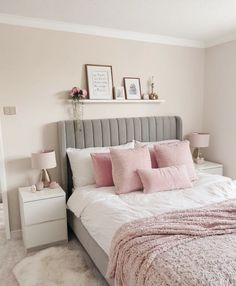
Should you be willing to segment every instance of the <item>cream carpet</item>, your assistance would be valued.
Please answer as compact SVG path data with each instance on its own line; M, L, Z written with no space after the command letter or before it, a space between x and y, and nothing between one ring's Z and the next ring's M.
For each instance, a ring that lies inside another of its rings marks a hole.
M13 239L11 240L6 240L5 231L0 231L0 285L3 286L17 286L18 284L12 272L12 270L16 263L26 256L22 240Z
M5 231L0 231L0 286L18 286L19 284L17 280L24 286L28 285L33 286L35 285L40 286L53 286L58 285L63 286L84 285L82 286L107 285L101 274L96 269L88 256L82 248L76 238L72 236L66 245L50 248L40 251L26 254L22 240L16 239L6 240L5 235ZM55 256L51 255L47 256L47 250L56 248L59 252L56 256L59 262L55 261ZM78 261L73 266L69 258L75 259L75 256L70 252L75 252L78 257ZM26 271L25 268L28 263L28 258L33 259L29 261L34 265L36 270L31 269L30 265L26 267L32 270ZM42 279L40 278L49 276L49 280L42 284L35 279ZM57 280L52 281L50 274L54 272L58 275L55 276ZM20 279L31 279L31 285ZM75 276L77 280L75 284L71 283ZM14 266L17 279L13 273ZM63 264L63 269L63 273L60 269ZM43 258L38 259L38 255ZM72 278L69 281L67 277ZM64 271L66 267L68 271ZM32 272L34 276L32 279Z
M0 203L0 286L54 286L58 285L63 286L98 286L107 285L107 284L77 240L74 236L71 236L69 242L62 246L48 248L37 252L32 252L26 254L22 240L16 239L6 240L4 226L3 205Z
M63 286L102 286L107 284L101 275L97 270L82 248L77 241L72 241L69 245L65 246L51 247L41 251L31 256L25 258L14 267L13 272L20 286L54 286L58 285Z
M5 223L4 218L4 214L3 203L0 203L0 231L4 230L4 225Z

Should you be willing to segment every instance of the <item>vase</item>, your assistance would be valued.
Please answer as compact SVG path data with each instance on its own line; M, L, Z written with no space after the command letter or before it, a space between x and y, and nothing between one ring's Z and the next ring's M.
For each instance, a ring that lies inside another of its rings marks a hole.
M83 122L81 122L83 118L83 104L80 103L80 100L74 100L72 101L73 109L73 120L77 121L76 122L76 128L79 128L80 131L82 129L82 125L81 123Z

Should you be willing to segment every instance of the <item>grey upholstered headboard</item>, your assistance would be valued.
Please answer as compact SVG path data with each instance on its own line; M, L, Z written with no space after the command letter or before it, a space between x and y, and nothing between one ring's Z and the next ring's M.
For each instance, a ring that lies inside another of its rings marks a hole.
M61 169L62 186L67 192L67 199L70 195L73 187L72 179L72 175L68 159L66 155L66 149L70 147L75 148L80 148L113 146L127 143L133 140L133 139L145 142L152 141L158 141L172 139L182 139L182 121L180 117L176 116L162 116L160 117L151 117L129 118L98 119L96 120L83 120L78 123L77 121L64 121L58 122L59 146Z

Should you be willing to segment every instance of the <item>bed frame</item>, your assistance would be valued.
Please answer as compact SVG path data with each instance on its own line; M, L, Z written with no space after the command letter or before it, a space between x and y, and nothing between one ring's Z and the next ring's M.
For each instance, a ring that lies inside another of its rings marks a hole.
M79 122L75 121L64 121L58 122L59 148L62 186L66 193L67 200L70 196L73 188L72 174L68 158L66 154L66 149L70 147L75 148L102 147L113 146L127 143L133 140L148 142L175 139L182 140L182 121L180 117L176 116L162 116L158 117L121 118L89 120L83 120ZM69 210L68 217L68 221L70 226L80 242L83 246L101 273L105 278L108 260L108 256L90 235L81 222L81 220L75 216ZM113 281L107 281L109 285L113 285Z

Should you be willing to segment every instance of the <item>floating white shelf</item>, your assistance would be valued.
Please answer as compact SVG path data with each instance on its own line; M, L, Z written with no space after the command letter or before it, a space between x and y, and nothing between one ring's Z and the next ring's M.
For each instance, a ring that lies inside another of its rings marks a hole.
M85 104L132 104L136 103L138 104L142 103L149 104L158 104L163 103L166 101L162 99L156 100L93 100L89 99L87 100L80 100L80 103Z

